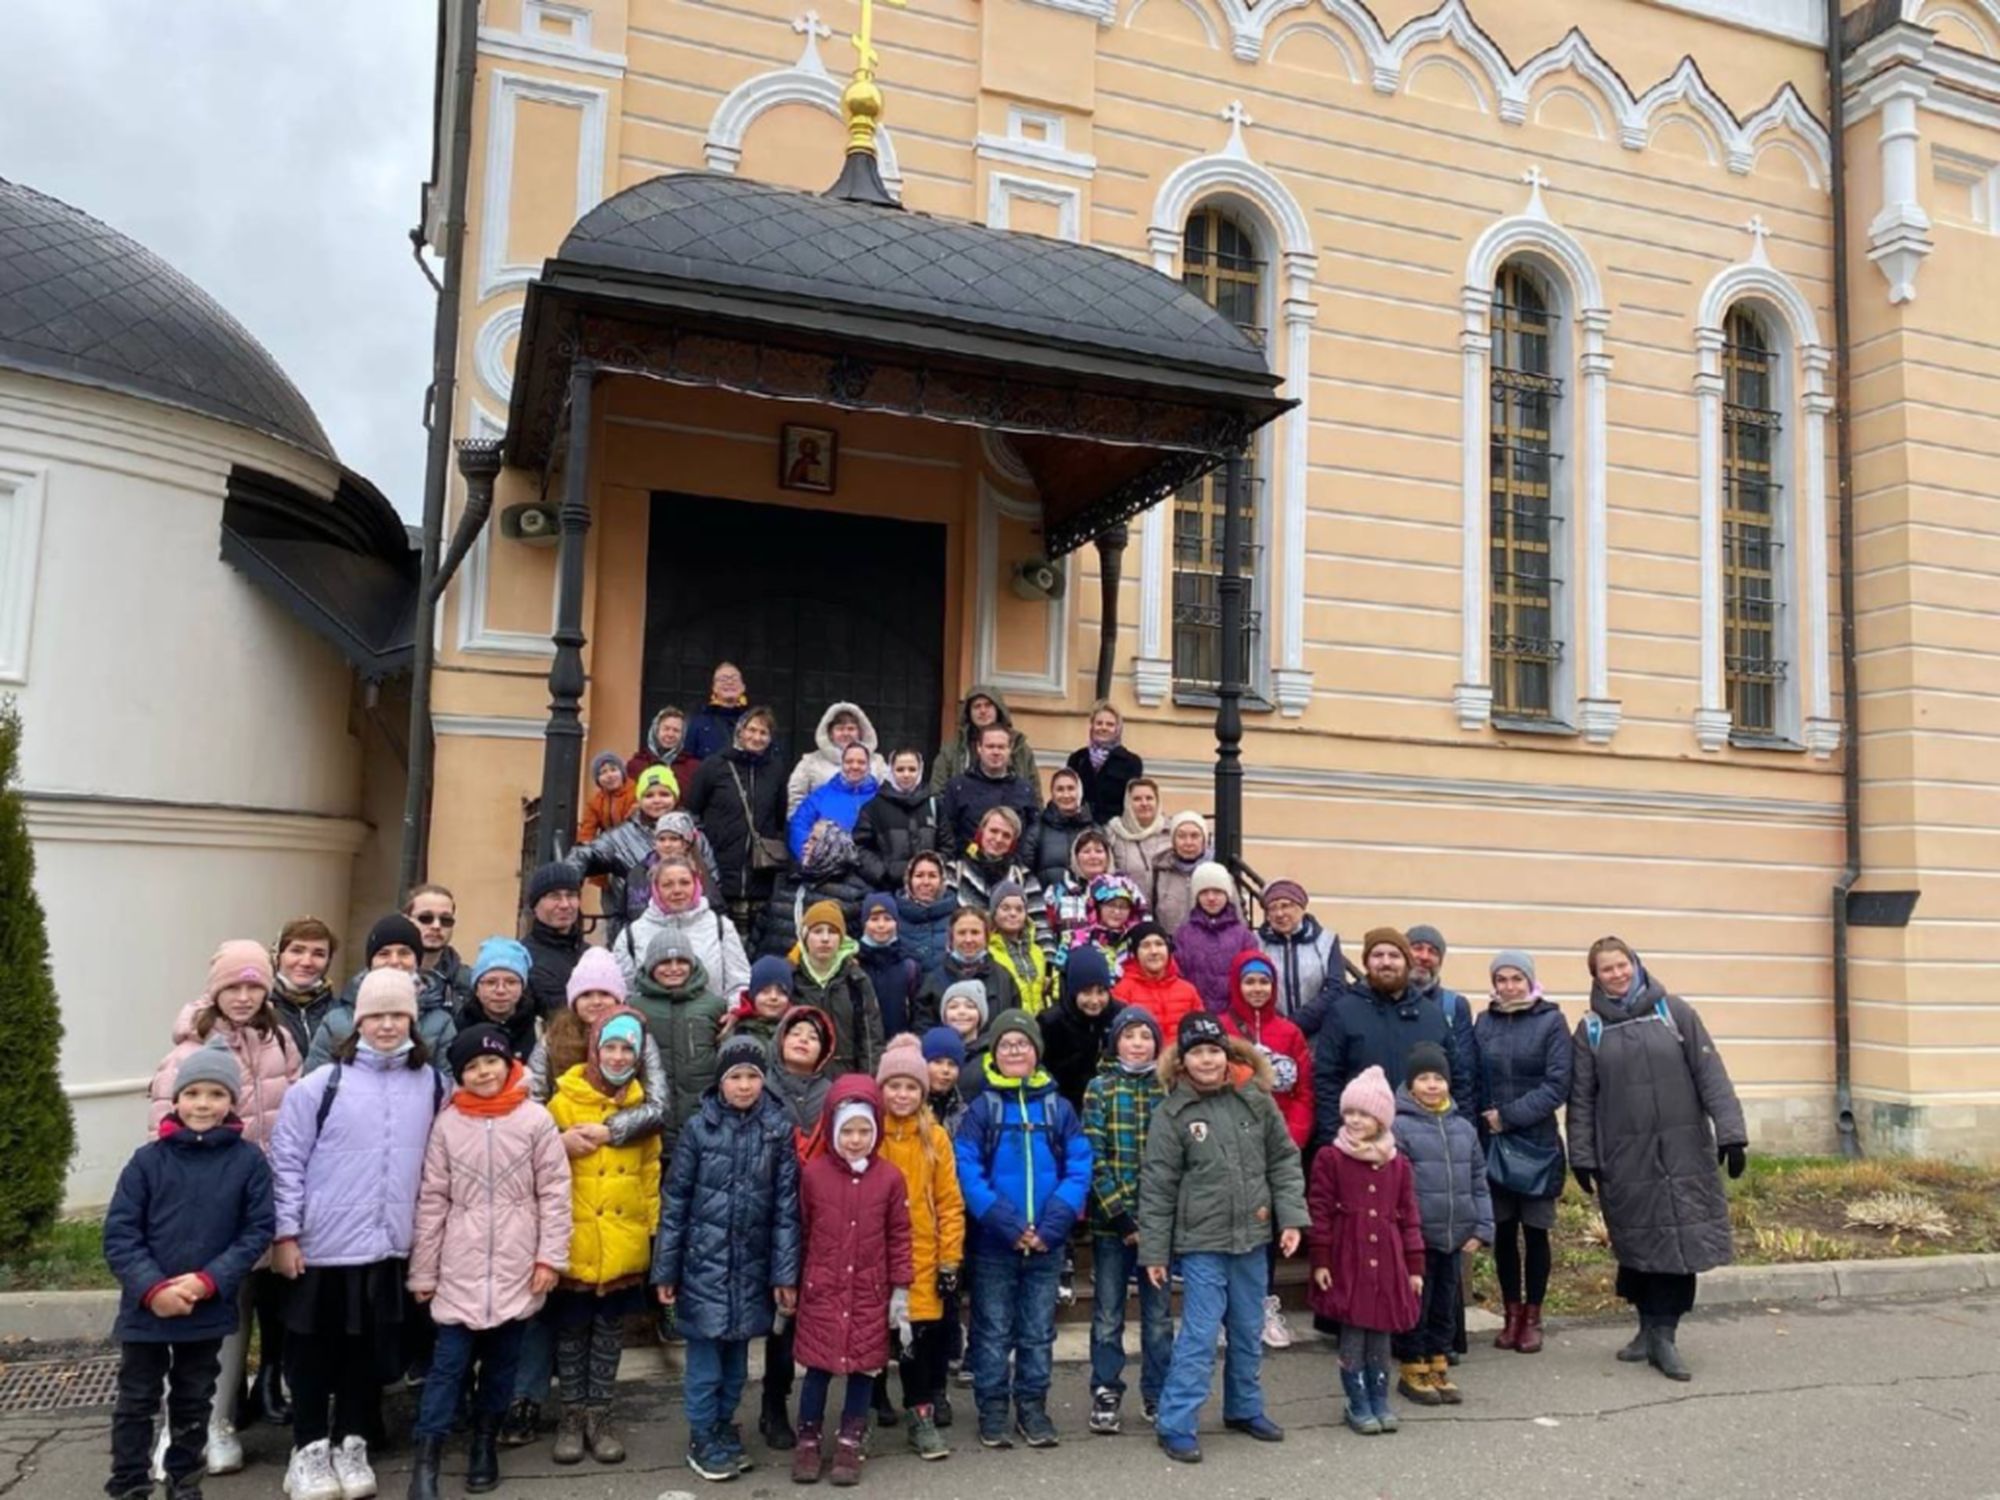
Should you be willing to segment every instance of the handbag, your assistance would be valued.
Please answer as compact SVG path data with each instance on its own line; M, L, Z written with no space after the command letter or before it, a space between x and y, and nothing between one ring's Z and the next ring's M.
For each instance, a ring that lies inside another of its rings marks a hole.
M784 839L758 834L755 828L755 814L735 765L731 762L729 769L745 813L748 836L748 868L754 872L786 869L790 863L789 849Z
M1560 1196L1565 1182L1566 1164L1561 1144L1544 1145L1513 1134L1498 1132L1490 1137L1487 1147L1487 1174L1491 1183L1521 1198L1552 1199Z

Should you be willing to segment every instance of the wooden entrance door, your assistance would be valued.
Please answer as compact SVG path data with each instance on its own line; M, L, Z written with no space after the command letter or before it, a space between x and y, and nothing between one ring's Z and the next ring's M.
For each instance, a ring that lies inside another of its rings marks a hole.
M775 708L787 762L810 749L819 716L833 700L855 701L870 715L885 755L898 743L916 744L929 760L940 740L945 612L945 526L673 494L656 494L652 499L644 648L642 736L658 707L671 702L694 712L706 701L711 671L724 658L742 667L751 701Z

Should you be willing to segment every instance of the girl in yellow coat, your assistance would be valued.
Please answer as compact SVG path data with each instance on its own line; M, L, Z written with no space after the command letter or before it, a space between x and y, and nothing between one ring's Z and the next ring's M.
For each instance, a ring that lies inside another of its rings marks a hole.
M910 1293L911 1337L900 1354L899 1364L910 1448L922 1459L943 1459L950 1453L937 1431L935 1407L946 1391L950 1330L945 1321L944 1294L955 1289L964 1248L964 1208L952 1142L928 1109L929 1074L918 1037L905 1033L889 1042L876 1072L885 1113L879 1155L900 1169L907 1187L915 1274ZM886 1401L886 1373L877 1389L878 1405Z
M573 1231L568 1270L550 1304L557 1331L556 1361L564 1408L552 1456L557 1463L580 1463L586 1449L601 1463L621 1463L626 1451L610 1426L610 1409L625 1316L643 1309L645 1279L650 1267L650 1238L660 1213L660 1141L655 1134L614 1146L606 1124L612 1115L645 1102L639 1070L645 1026L638 1012L621 1006L600 1019L590 1034L586 1061L560 1075L548 1104L571 1158Z

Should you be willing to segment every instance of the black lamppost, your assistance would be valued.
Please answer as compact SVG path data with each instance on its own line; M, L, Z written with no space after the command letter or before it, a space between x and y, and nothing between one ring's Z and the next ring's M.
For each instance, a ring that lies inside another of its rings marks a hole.
M1223 471L1224 511L1222 571L1218 585L1221 654L1216 721L1215 830L1217 857L1235 875L1241 872L1243 843L1241 743L1243 731L1240 702L1243 693L1244 635L1244 580L1242 573L1248 478L1244 453L1239 449L1226 459Z
M576 824L584 735L579 706L587 681L583 665L586 540L591 518L588 487L594 369L580 362L572 368L569 383L568 441L564 463L564 495L558 512L557 620L552 636L556 652L549 672L550 712L545 734L544 771L537 829L537 862L551 861L568 844Z

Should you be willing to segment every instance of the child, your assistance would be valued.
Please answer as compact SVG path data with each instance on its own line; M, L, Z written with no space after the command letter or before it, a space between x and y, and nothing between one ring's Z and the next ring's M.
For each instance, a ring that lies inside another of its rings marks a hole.
M944 858L932 849L922 849L911 855L897 900L899 939L927 975L941 964L950 946L949 930L953 914L960 908L956 892L946 887Z
M532 1055L537 1038L536 1017L533 1005L526 999L526 986L533 962L525 946L513 939L497 935L481 941L472 966L473 997L459 1009L455 1022L461 1031L479 1025L494 1025L506 1035L514 1058L525 1063Z
M1158 921L1146 920L1131 927L1127 940L1128 960L1112 994L1122 1003L1143 1005L1157 1018L1165 1034L1177 1034L1180 1021L1187 1014L1204 1009L1199 993L1182 975L1174 960L1174 942Z
M555 1297L556 1360L564 1407L551 1458L558 1464L579 1464L587 1450L600 1464L622 1463L626 1452L612 1427L610 1411L622 1342L623 1320L642 1305L641 1287L650 1267L649 1236L660 1214L660 1142L656 1131L618 1145L609 1137L608 1120L642 1102L646 1091L638 1076L646 1024L637 1012L619 1005L592 1027L586 1060L560 1075L549 1108L557 1125L567 1133L589 1132L588 1140L566 1145L572 1161L572 1240L569 1266Z
M753 963L750 980L723 1021L721 1036L743 1035L752 1037L765 1044L768 1050L780 1021L793 1004L793 970L783 958L765 957Z
M628 816L588 842L581 842L571 849L567 861L580 877L607 876L602 907L615 936L627 923L633 881L644 882L646 861L653 848L653 830L659 818L677 806L680 788L673 772L665 765L653 765L643 770L636 779L635 802Z
M926 1066L927 1104L935 1120L950 1135L955 1135L957 1123L966 1106L958 1084L967 1059L965 1043L956 1031L942 1024L925 1032L919 1041Z
M1080 927L1072 930L1065 944L1064 952L1083 946L1093 947L1103 955L1115 978L1126 956L1128 940L1134 920L1144 916L1144 903L1134 883L1123 875L1101 875L1092 881L1085 919Z
M1341 1129L1314 1159L1310 1188L1312 1285L1311 1302L1315 1316L1340 1325L1339 1351L1346 1424L1358 1434L1395 1433L1400 1424L1387 1403L1392 1336L1417 1324L1426 1260L1423 1230L1416 1203L1414 1177L1391 1132L1397 1105L1381 1067L1370 1065L1347 1084L1340 1097Z
M927 978L916 1008L919 1021L935 1024L942 1019L942 996L956 982L971 980L981 985L988 1016L997 1015L1003 1010L1018 1008L1020 996L1012 975L994 960L989 944L990 920L985 907L964 906L953 912L949 927L949 951Z
M779 1021L770 1050L771 1063L766 1086L790 1114L796 1158L802 1163L807 1158L809 1144L819 1137L832 1082L830 1072L836 1037L835 1025L824 1012L809 1006L794 1006ZM773 1328L765 1343L765 1371L759 1420L759 1433L774 1451L792 1450L797 1437L787 1414L794 1373L794 1326L788 1319Z
M427 1146L407 1285L416 1302L427 1304L438 1331L416 1423L410 1500L437 1500L441 1453L476 1362L478 1370L466 1488L474 1493L499 1484L497 1437L512 1392L523 1331L569 1263L571 1171L555 1122L547 1110L529 1098L527 1076L510 1037L500 1026L480 1023L457 1034L447 1055L458 1089L433 1126Z
M1013 980L1019 1006L1031 1015L1039 1015L1055 1000L1049 957L1030 922L1028 898L1022 886L1004 879L993 888L990 910L991 928L988 950L995 964Z
M649 1038L657 1045L668 1077L669 1104L662 1133L662 1158L670 1157L682 1126L695 1113L716 1075L719 1029L727 1010L726 1002L709 988L709 976L681 932L667 927L655 933L647 946L632 1003L645 1019Z
M701 755L689 751L684 742L687 726L687 716L683 708L668 704L657 711L647 732L643 747L626 762L626 776L635 781L650 765L665 765L672 769L679 784L687 786L700 763Z
M444 1094L443 1080L416 1030L419 1006L415 977L400 967L381 967L366 974L355 996L353 1028L337 1046L332 1064L309 1073L287 1092L270 1147L276 1215L273 1269L294 1283L287 1311L287 1379L294 1395L293 1445L284 1486L291 1500L331 1500L374 1493L367 1444L382 1437L381 1390L401 1373L407 1268L428 1134Z
M1054 1319L1064 1246L1091 1187L1092 1157L1076 1114L1041 1067L1044 1040L1033 1016L1009 1009L992 1022L992 1051L983 1066L984 1088L962 1119L954 1149L972 1232L973 1335L969 1357L979 1409L979 1441L988 1448L1010 1448L1009 1419L1032 1448L1053 1447L1060 1439L1046 1406L1054 1336Z
M831 1018L834 1026L834 1053L830 1070L836 1077L849 1072L872 1073L883 1046L882 1015L871 984L855 957L859 946L848 937L845 914L836 902L822 900L805 909L803 941L791 952L797 1003L815 1007Z
M112 1469L106 1492L116 1497L150 1497L154 1414L166 1390L167 1434L164 1468L171 1500L197 1500L223 1341L239 1334L238 1296L274 1233L273 1184L263 1153L246 1139L234 1109L243 1080L237 1059L220 1038L188 1052L176 1067L167 1115L158 1122L155 1139L136 1152L120 1174L103 1226L104 1257L122 1289L114 1333L120 1343L118 1391L112 1426Z
M598 753L592 760L592 790L586 800L576 831L575 845L585 845L629 819L637 800L636 789L624 763L614 751L606 750ZM603 877L596 877L601 887Z
M1147 873L1149 910L1170 934L1176 935L1194 906L1193 871L1209 859L1209 830L1201 814L1185 810L1171 818L1169 845L1154 857Z
M987 1031L989 1015L984 987L974 980L961 980L945 988L940 1006L941 1024L960 1039L962 1050L958 1088L962 1100L969 1104L985 1087L984 1064L991 1044Z
M705 1479L724 1481L752 1467L734 1419L746 1379L750 1341L773 1331L774 1313L793 1314L801 1273L797 1166L791 1113L765 1085L771 1061L755 1037L744 1035L725 1040L716 1057L718 1077L680 1133L663 1197L650 1274L660 1305L674 1308L687 1348L684 1400L689 1429L688 1466Z
M1058 879L1051 880L1046 870L1042 877L1051 940L1058 953L1068 947L1091 919L1091 896L1093 886L1112 872L1109 836L1100 828L1091 827L1077 833L1067 848L1067 862Z
M1167 1095L1153 1113L1139 1185L1140 1260L1154 1288L1165 1291L1173 1264L1183 1280L1182 1320L1155 1423L1161 1448L1176 1462L1199 1462L1196 1426L1213 1373L1218 1332L1228 1329L1224 1377L1224 1426L1263 1442L1281 1442L1284 1431L1265 1414L1260 1382L1262 1318L1267 1277L1266 1252L1275 1222L1281 1255L1294 1254L1309 1222L1298 1153L1270 1096L1267 1068L1240 1084L1232 1079L1228 1037L1214 1017L1194 1011L1180 1021L1176 1046L1163 1056L1158 1071Z
M1235 959L1244 953L1262 953L1254 931L1245 923L1236 905L1234 884L1224 866L1212 861L1199 865L1191 878L1195 906L1175 934L1175 957L1184 978L1193 984L1211 1014L1225 1014L1230 1004L1230 977Z
M1277 972L1274 961L1261 951L1237 954L1230 973L1230 1009L1220 1018L1225 1032L1254 1048L1271 1068L1271 1091L1295 1146L1304 1152L1315 1125L1311 1049L1303 1033L1295 1024L1276 1012ZM1269 1256L1271 1279L1266 1295L1263 1340L1268 1347L1289 1348L1293 1339L1276 1291L1276 1250Z
M945 1300L957 1287L965 1237L964 1207L950 1136L928 1111L929 1072L920 1041L906 1032L887 1044L877 1073L884 1113L881 1155L901 1172L907 1189L915 1277L911 1284L909 1318L915 1336L905 1341L900 1357L904 1418L910 1447L921 1460L938 1460L950 1454L935 1425L936 1403L945 1390L950 1355Z
M911 1029L913 1008L922 987L923 972L917 961L906 952L900 940L896 900L891 895L877 892L866 897L862 904L863 926L856 958L869 980L881 1014L884 1036L893 1036Z
M899 1172L881 1157L880 1092L872 1079L852 1074L837 1081L828 1100L830 1149L805 1165L799 1181L805 1292L799 1303L796 1343L797 1360L805 1367L792 1478L797 1483L814 1483L823 1471L822 1427L829 1384L834 1373L847 1376L830 1475L834 1485L854 1485L860 1478L875 1373L887 1366L892 1330L907 1348L914 1344L910 1297L914 1276L912 1230L905 1185Z
M591 1034L600 1021L625 1004L628 989L621 969L606 950L589 946L572 971L566 985L567 1008L548 1018L528 1063L531 1095L539 1102L551 1102L563 1075L587 1062ZM614 1112L604 1124L611 1145L621 1146L662 1131L668 1108L668 1079L658 1047L648 1032L644 1039L641 1063L643 1095L630 1107Z
M1142 1006L1125 1006L1112 1018L1100 1067L1086 1090L1082 1118L1092 1157L1093 1311L1091 1334L1092 1433L1110 1435L1119 1433L1126 1357L1123 1340L1128 1286L1139 1269L1137 1208L1141 1166L1151 1117L1164 1092L1156 1072L1162 1041L1157 1022ZM1138 1275L1141 1321L1141 1393L1145 1419L1154 1422L1172 1351L1171 1292Z
M1494 1240L1493 1211L1484 1156L1474 1125L1455 1108L1450 1092L1450 1063L1442 1046L1420 1041L1408 1054L1405 1086L1397 1092L1395 1131L1415 1183L1425 1245L1422 1304L1416 1327L1396 1341L1395 1353L1402 1366L1397 1388L1407 1398L1424 1405L1459 1404L1463 1397L1450 1377L1448 1358L1461 1305L1458 1274L1460 1252L1469 1253Z
M1111 1025L1122 1007L1112 999L1110 970L1103 956L1093 947L1073 948L1065 959L1058 1003L1042 1020L1048 1055L1046 1066L1063 1097L1081 1111L1087 1087L1099 1070Z
M673 859L684 859L694 871L700 894L712 910L722 911L721 879L712 846L691 814L677 808L661 814L652 827L651 848L640 865L634 867L627 881L623 922L637 922L645 913L651 899L653 872L662 862Z

